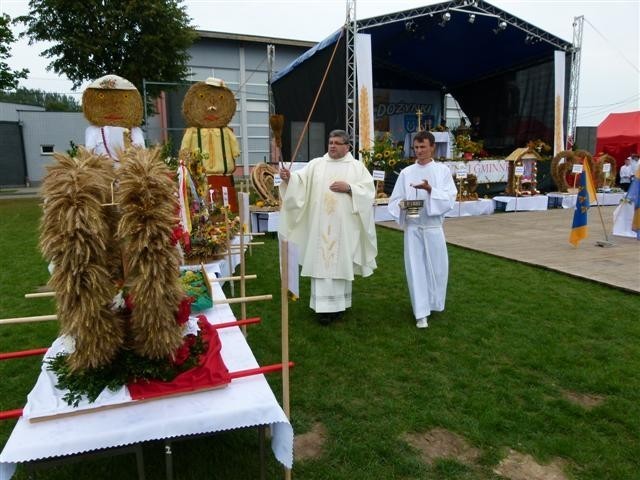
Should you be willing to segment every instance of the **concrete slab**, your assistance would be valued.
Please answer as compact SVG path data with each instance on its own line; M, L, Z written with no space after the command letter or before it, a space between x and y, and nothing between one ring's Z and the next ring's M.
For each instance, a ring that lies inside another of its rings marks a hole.
M573 215L573 209L555 209L543 211L499 213L474 217L455 217L445 219L445 234L448 243L462 247L529 264L540 266L574 276L591 280L632 292L640 293L640 240L612 235L614 206L601 207L602 222L596 208L589 210L589 237L581 242L578 247L573 247L568 241ZM596 242L605 240L605 229L609 240L615 244L611 247L597 247ZM399 229L395 222L383 222L378 225Z

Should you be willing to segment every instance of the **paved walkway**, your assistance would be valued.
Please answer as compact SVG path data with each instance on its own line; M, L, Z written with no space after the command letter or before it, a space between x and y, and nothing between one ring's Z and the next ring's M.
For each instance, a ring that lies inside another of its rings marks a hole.
M575 248L568 242L573 209L555 209L544 211L499 213L484 216L447 218L445 222L445 234L448 243L529 264L535 265L620 288L628 291L640 293L640 241L630 238L608 235L613 247L597 247L596 242L605 240L602 224L597 210L593 207L589 212L589 236ZM607 232L612 232L614 206L601 208ZM384 227L397 228L396 222L381 222Z

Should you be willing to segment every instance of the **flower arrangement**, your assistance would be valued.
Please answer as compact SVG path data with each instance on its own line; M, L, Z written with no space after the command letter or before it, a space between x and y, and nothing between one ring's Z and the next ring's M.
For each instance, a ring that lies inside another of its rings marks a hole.
M375 170L392 171L398 167L404 160L403 146L396 146L390 133L387 132L382 135L375 138L373 149L364 149L360 151L361 158L367 168L371 171Z
M223 207L219 207L215 206L208 211L208 219L202 215L198 216L197 223L192 224L192 229L189 249L185 248L185 257L186 263L199 263L203 261L207 261L218 257L227 250L227 224L224 220L220 221L208 221L212 218L220 218L224 219L225 214L228 217L229 239L240 233L241 227L239 217L234 215L227 209Z
M462 134L455 137L455 148L456 152L460 154L464 154L469 153L473 155L477 155L483 151L483 141L472 141L470 135Z
M189 152L181 151L180 159L188 171L190 178L188 193L188 205L191 224L191 230L190 235L181 235L180 239L184 252L185 263L192 264L207 262L218 257L227 250L228 239L238 234L241 230L240 219L227 208L222 206L215 191L209 189L206 173L203 166L204 156L198 152ZM227 237L227 227L230 231Z

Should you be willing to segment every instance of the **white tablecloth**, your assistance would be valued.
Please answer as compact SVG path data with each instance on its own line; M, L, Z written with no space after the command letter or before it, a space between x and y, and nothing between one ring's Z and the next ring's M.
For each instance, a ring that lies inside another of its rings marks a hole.
M251 230L254 232L277 232L279 225L279 214L278 210L273 212L251 212ZM388 211L387 204L381 204L379 205L374 205L374 216L375 222L389 221L393 220L393 218Z
M577 195L575 194L553 192L546 195L551 199L549 203L554 203L556 207L567 208L575 208ZM604 206L618 205L625 195L625 193L604 193L598 192L596 195L596 204Z
M493 198L494 202L506 203L504 211L528 211L547 210L548 206L548 199L546 195L538 195L534 196L526 197L502 196L497 196ZM496 204L495 209L498 211L502 209Z
M5 480L11 477L17 463L81 453L101 449L195 434L210 433L262 425L272 426L272 449L275 456L281 463L290 468L293 461L293 430L263 374L234 380L225 388L130 404L115 408L84 413L74 416L31 423L23 417L19 419L0 456L0 479ZM235 371L258 367L257 362L239 327L218 330L222 345L221 354L229 370ZM204 312L211 323L218 323L235 320L233 313L228 305L220 305ZM209 273L219 273L225 262L219 262L206 266ZM219 298L224 296L220 286L213 282L214 296Z
M638 234L631 229L635 210L632 203L622 202L615 210L613 214L614 218L613 235L634 238L638 238Z
M487 215L494 213L494 202L490 199L477 199L479 200L471 201L455 202L455 207L444 215L446 217L457 217Z
M279 211L263 212L258 211L254 211L250 213L251 217L251 231L256 232L277 232L279 225Z
M374 222L392 221L394 220L393 216L389 212L388 208L388 204L379 204L374 206Z

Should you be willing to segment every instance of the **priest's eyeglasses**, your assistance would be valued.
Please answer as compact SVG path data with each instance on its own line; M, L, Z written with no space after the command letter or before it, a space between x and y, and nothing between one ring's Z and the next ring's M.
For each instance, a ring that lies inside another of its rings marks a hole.
M329 145L334 145L339 146L348 145L345 143L331 141L328 142Z

